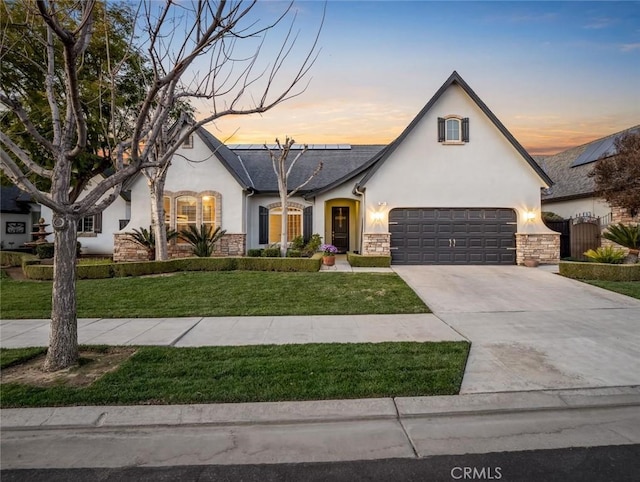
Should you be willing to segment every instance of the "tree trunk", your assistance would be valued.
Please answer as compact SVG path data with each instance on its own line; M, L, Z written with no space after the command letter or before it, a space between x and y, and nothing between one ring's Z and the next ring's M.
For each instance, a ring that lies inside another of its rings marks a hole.
M76 364L78 359L77 313L76 306L76 263L77 221L70 217L54 214L53 219L55 252L54 253L54 277L52 295L52 306L49 345L44 365L44 371L54 371L66 368Z
M153 180L149 182L149 186L151 205L151 228L153 232L155 240L155 260L168 260L168 247L164 217L164 207L163 203L164 191L164 182L158 182L158 180Z
M281 234L280 247L281 257L286 257L288 244L288 224L287 220L288 214L287 198L288 198L286 190L283 193L281 189L280 195L282 208L281 211L282 212L281 219Z

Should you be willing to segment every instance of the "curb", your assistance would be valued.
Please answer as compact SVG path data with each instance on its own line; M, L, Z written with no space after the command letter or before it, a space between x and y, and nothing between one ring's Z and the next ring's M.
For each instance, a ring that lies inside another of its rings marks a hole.
M640 386L621 387L469 394L448 396L410 397L292 402L271 402L227 404L108 406L53 407L8 409L2 409L1 426L3 431L70 429L100 429L138 427L208 426L332 423L374 420L428 418L479 415L493 415L523 412L609 408L631 406L640 406Z

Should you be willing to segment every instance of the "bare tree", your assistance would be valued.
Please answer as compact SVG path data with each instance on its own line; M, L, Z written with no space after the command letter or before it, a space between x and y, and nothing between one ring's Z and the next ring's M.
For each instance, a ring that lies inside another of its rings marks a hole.
M315 169L308 178L292 190L289 190L288 184L290 175L298 161L308 150L308 146L304 144L303 148L287 166L287 159L289 154L295 143L294 139L286 137L284 145L280 143L279 139L275 139L277 149L271 149L265 144L264 146L267 150L272 162L272 166L278 182L278 190L282 207L281 222L281 229L280 250L282 258L286 256L288 243L288 200L309 183L322 169L323 163L319 162Z
M297 34L293 32L293 23L286 29L282 43L267 66L259 63L266 34L279 27L292 11L290 6L272 22L263 25L255 16L256 2L167 2L163 4L151 1L142 3L136 25L142 26L131 42L145 41L139 47L149 53L150 77L144 97L131 121L131 127L126 138L117 137L112 121L104 124L110 133L108 149L114 153L114 173L84 191L84 197L72 200L69 195L74 177L73 163L87 148L87 113L81 107L86 90L79 77L91 38L98 27L107 29L106 20L95 15L97 0L78 2L62 2L51 0L37 0L29 5L33 10L33 20L41 22L42 41L47 53L47 74L45 86L52 128L44 133L25 107L24 97L0 88L0 103L53 160L53 167L43 166L36 153L22 147L6 132L0 130L0 165L6 176L40 203L52 209L55 248L50 341L44 367L49 372L76 364L78 356L75 274L77 227L78 219L101 212L117 198L124 182L144 168L163 168L181 144L198 128L226 115L261 113L304 91L303 82L315 60L318 34L292 74L284 74L284 65L294 54ZM197 99L207 103L207 113L169 139L163 139L175 103L185 99ZM110 74L97 80L103 85L106 98L115 99L118 95L116 80L124 59L109 59ZM34 175L50 180L50 190L39 189L30 178ZM254 51L233 53L234 49L252 40L257 42ZM57 64L56 48L63 51L61 70ZM11 5L6 7L10 19Z

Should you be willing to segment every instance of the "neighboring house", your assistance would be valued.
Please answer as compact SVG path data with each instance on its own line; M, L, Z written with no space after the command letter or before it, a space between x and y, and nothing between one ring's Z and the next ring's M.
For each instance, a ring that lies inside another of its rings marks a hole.
M40 215L40 206L33 202L30 195L15 186L0 186L0 206L1 210L0 243L1 249L9 250L14 249L23 248L24 244L33 240L31 233L33 230L33 226L37 221Z
M611 206L595 192L595 183L593 178L588 176L597 160L604 157L610 157L616 154L614 140L627 133L640 132L640 125L630 128L577 147L572 148L552 156L545 157L541 162L546 172L555 184L549 189L543 190L542 197L542 210L555 213L566 219L579 217L590 216L597 218L607 218L611 221L616 222L623 221L628 222L631 217L621 212L616 206Z
M366 254L391 255L395 264L521 264L525 258L534 258L544 262L557 262L559 257L559 235L545 227L540 218L540 189L551 187L552 181L458 74L454 72L398 138L387 146L365 145L314 145L301 157L288 186L293 189L323 161L323 168L316 177L289 201L289 239L317 233L343 251L349 250ZM281 208L276 180L267 151L261 146L225 146L205 129L200 129L176 152L169 170L165 188L165 218L169 226L176 229L203 224L222 227L227 233L218 246L216 255L244 255L248 249L268 246L279 240ZM127 234L131 229L150 226L151 216L148 190L144 176L139 175L125 187L130 193L130 203L114 208L119 213L108 223L103 215L101 238L113 233L112 250L115 260L143 259L147 254L133 243ZM189 245L172 242L169 248L171 257L189 254ZM130 210L130 223L123 229L112 220L127 217L127 205ZM293 149L290 161L298 152Z

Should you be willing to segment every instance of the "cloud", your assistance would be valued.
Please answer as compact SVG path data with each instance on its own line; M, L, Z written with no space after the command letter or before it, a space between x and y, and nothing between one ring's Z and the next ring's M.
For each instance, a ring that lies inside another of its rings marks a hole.
M640 50L640 43L632 43L628 44L622 44L619 49L623 52L631 52L636 50Z
M607 28L615 24L617 20L607 17L601 17L597 18L593 18L590 22L583 26L584 29L602 29Z

